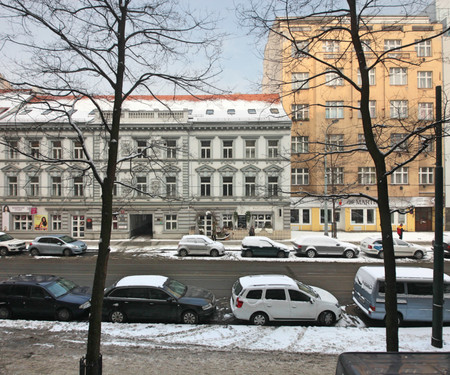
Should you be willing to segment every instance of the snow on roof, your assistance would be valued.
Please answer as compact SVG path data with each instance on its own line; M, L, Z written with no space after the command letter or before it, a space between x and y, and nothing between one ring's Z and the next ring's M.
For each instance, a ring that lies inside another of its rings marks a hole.
M162 287L168 278L168 277L156 275L135 275L131 276L127 276L119 280L115 285L119 287L126 286L147 286Z
M402 279L417 279L428 280L433 279L433 269L429 268L417 267L396 267L396 276L397 280ZM380 266L364 266L359 269L358 272L364 272L374 278L379 279L384 279L385 275L384 267ZM450 276L444 274L444 282L450 282Z
M253 275L241 277L239 280L243 288L251 286L276 285L285 285L296 286L295 281L291 278L285 275L270 274L272 275Z

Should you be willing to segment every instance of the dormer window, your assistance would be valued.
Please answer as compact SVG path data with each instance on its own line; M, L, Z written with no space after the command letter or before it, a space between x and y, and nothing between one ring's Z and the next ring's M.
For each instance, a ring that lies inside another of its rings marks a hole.
M228 109L227 112L228 115L235 115L235 109Z
M207 109L206 111L206 115L213 115L214 114L214 110L212 109Z
M279 112L278 108L270 108L270 112L273 114L279 114Z
M248 114L256 114L256 109L248 109Z

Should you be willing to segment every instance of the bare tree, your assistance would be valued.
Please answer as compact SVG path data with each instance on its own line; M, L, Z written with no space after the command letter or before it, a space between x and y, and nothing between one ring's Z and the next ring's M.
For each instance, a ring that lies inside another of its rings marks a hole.
M293 162L323 167L316 159L339 154L343 162L348 164L355 156L376 168L373 180L377 189L362 191L354 182L359 176L342 192L332 197L362 196L377 202L382 232L386 281L386 346L388 351L398 351L398 326L395 261L392 237L391 214L395 209L390 207L388 178L416 159L424 157L424 153L433 142L435 124L430 113L416 117L407 115L400 96L391 101L390 115L374 117L372 111L373 90L372 73L386 72L384 76L389 77L398 72L403 75L405 67L416 68L433 60L441 61L442 56L423 53L420 49L449 30L442 30L442 25L415 26L422 34L414 40L402 26L426 7L424 3L413 4L348 0L344 2L323 2L311 0L274 0L264 2L252 2L239 10L242 21L251 27L251 32L263 37L269 36L265 52L265 76L263 82L263 89L282 93L286 111L290 112L295 121L310 120L306 116L311 108L325 108L325 111L347 110L358 113L360 126L345 130L351 134L360 131L361 138L348 144L330 149L330 136L335 130L331 122L324 133L322 121L326 124L329 118L344 118L339 115L316 119L306 132L321 129L312 134L314 140L312 150L305 155L293 155ZM348 84L350 98L342 98L338 105L328 102L323 98L308 96L303 89L307 88L314 93L324 85L334 86ZM404 43L383 46L381 40L387 31L397 32L395 39L405 39ZM295 193L301 196L331 197L317 188L308 187ZM396 16L383 18L383 12L387 10ZM383 23L383 27L373 28L373 22ZM353 62L358 67L358 77L352 67ZM304 68L314 66L318 68L309 70ZM290 109L286 103L293 103ZM410 52L415 50L415 58ZM418 98L414 98L417 106Z
M8 21L12 31L2 36L2 54L13 59L10 72L5 71L9 84L16 88L32 88L40 93L39 100L60 116L64 117L82 146L85 157L82 163L75 163L80 169L89 170L102 191L102 214L101 231L93 287L86 361L87 374L96 373L100 352L102 305L109 256L112 220L113 189L117 167L122 105L131 94L153 94L155 90L169 89L174 93L191 93L214 88L209 84L218 72L214 67L220 51L219 36L214 34L214 20L208 15L197 17L177 1L93 0L65 1L6 0L0 2L2 22ZM99 115L100 129L107 141L108 162L104 174L99 170L84 143L84 131L90 126L80 126L73 118L70 108L80 98L88 99ZM46 162L56 162L37 155L28 155ZM104 110L106 100L109 104L108 114ZM45 127L37 127L36 131L45 131ZM72 163L70 159L57 162Z

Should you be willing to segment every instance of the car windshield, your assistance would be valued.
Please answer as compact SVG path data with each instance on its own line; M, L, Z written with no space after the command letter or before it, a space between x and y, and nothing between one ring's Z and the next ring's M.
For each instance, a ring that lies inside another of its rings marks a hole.
M0 242L3 241L13 240L14 239L11 235L7 234L2 234L4 235L0 235Z
M187 286L176 280L172 279L169 278L165 283L164 285L164 289L171 293L171 294L177 298L181 298L186 292L187 288Z
M66 243L71 243L76 241L76 240L69 236L66 235L64 236L59 237L60 239Z
M77 287L77 284L69 280L64 279L60 279L46 287L48 288L46 289L56 298L57 298L68 293L72 290Z
M319 298L319 294L316 292L315 292L313 288L309 286L298 281L296 281L297 284L300 290L316 298Z

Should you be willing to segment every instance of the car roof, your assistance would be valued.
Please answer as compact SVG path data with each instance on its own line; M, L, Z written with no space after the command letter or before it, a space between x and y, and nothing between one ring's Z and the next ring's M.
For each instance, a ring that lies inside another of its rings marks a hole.
M244 276L239 279L240 284L243 288L255 286L277 285L290 286L297 286L296 282L291 278L285 275L271 274L264 275L254 275Z
M269 241L269 242L273 242L274 241L265 236L247 236L243 238L242 242L244 243L244 242L248 244L253 243L257 243L262 240Z
M201 235L200 234L196 235L185 235L181 238L183 239L198 238L205 238L209 239L209 237L205 235Z
M396 267L396 277L397 281L403 279L429 280L433 280L433 269L429 268L417 267ZM374 278L384 280L385 276L385 271L383 266L362 266L358 271L359 274L360 271L372 276ZM450 276L444 274L444 282L450 282Z
M2 282L3 283L11 284L12 283L16 284L29 285L31 284L36 285L43 285L48 284L60 279L60 277L53 275L30 274L21 274L19 275L11 276L10 278Z
M116 287L131 286L143 286L162 287L169 277L157 275L133 275L124 277L118 281L115 285Z

